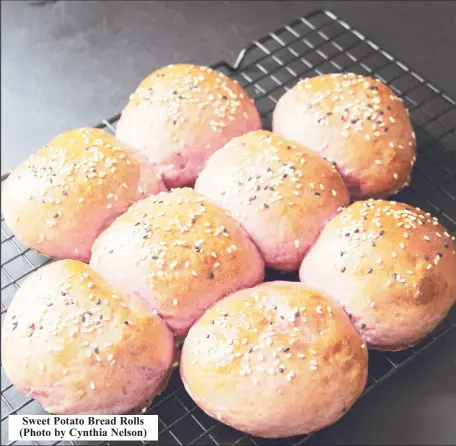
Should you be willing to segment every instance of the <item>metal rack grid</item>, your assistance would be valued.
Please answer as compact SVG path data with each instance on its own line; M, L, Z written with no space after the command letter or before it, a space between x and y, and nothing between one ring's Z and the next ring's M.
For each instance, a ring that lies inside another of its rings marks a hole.
M300 78L331 72L350 71L375 77L391 86L402 99L409 110L418 140L418 155L411 185L397 195L395 199L420 207L436 216L452 234L456 235L456 102L401 62L329 11L316 11L266 35L241 51L235 63L220 62L212 66L238 80L255 100L262 116L265 128L270 128L272 111L279 97ZM277 444L277 440L271 441L247 436L216 421L204 414L187 395L175 371L166 391L156 398L148 413L159 414L159 443L165 445L258 445ZM51 260L28 249L12 234L2 218L1 223L1 315L2 319L15 292L30 273ZM369 379L365 394L373 389L446 333L456 328L456 307L437 330L413 348L402 352L369 352ZM10 414L46 413L38 403L19 394L1 370L1 444L9 444L7 438L7 419ZM302 445L312 436L310 435L280 440L282 445ZM114 133L119 114L97 125ZM40 442L40 444L78 444L73 442ZM278 277L271 271L268 275L269 280ZM289 275L287 279L296 280L296 275ZM39 444L36 442L21 442L21 444Z

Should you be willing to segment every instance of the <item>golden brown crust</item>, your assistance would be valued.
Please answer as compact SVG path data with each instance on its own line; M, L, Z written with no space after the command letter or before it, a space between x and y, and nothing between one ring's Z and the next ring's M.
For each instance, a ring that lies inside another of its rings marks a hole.
M360 198L379 198L394 194L408 184L415 159L416 149L415 135L412 128L407 111L402 102L389 87L378 80L349 73L342 74L330 74L304 79L280 99L274 113L273 131L302 143L331 161L335 162L353 197Z
M57 258L71 258L89 261L91 244L100 231L137 199L165 190L162 180L148 162L140 155L127 146L119 142L111 135L99 129L91 128L81 128L60 134L13 170L4 187L2 209L9 227L25 244L39 252Z
M218 149L231 139L249 131L261 128L261 120L254 104L242 87L235 81L222 74L207 67L185 64L166 66L154 72L140 83L124 110L117 126L117 138L143 151L161 172L168 187L177 187L193 184L199 172L208 158Z
M372 347L384 350L399 350L411 346L433 330L445 316L456 300L456 250L450 236L437 221L425 212L406 204L381 200L370 200L354 203L330 222L304 260L299 273L302 281L321 290L338 301L352 317L353 323Z
M2 364L12 383L21 391L30 395L42 403L49 412L57 414L111 414L128 412L159 391L168 374L174 359L174 347L172 335L162 320L145 307L139 299L118 293L111 288L86 263L70 260L62 260L44 267L29 277L20 288L9 307L3 326L2 339Z
M220 301L205 313L189 332L182 351L180 370L185 387L197 404L210 415L235 428L256 436L275 438L303 434L319 429L337 420L350 408L364 388L367 376L367 349L343 310L328 298L300 284L283 282L273 282L238 292Z
M156 309L178 335L184 335L192 324L208 306L233 291L260 283L264 277L264 262L255 246L243 228L223 210L209 202L205 197L188 188L178 189L139 201L113 223L94 243L91 265L116 287L140 295L150 307Z
M313 152L298 144L267 131L259 130L234 139L211 157L195 184L195 189L207 196L217 204L230 211L233 216L240 221L252 237L262 253L268 267L284 271L297 270L305 254L328 221L337 213L338 209L349 204L349 194L340 175L330 164Z

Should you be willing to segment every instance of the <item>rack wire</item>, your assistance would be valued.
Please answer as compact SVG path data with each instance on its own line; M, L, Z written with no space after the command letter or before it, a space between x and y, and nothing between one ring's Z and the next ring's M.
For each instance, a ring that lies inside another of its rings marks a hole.
M435 214L452 235L456 234L456 102L393 56L329 11L317 11L298 19L253 42L241 52L233 65L223 61L212 66L238 80L256 102L266 128L270 128L272 112L280 96L301 78L331 72L350 71L375 77L388 84L403 100L410 113L418 140L418 152L412 183L395 198ZM216 421L204 414L193 402L184 389L177 372L174 372L166 391L156 398L148 413L157 414L159 419L159 443L163 445L260 445L277 444L277 440L271 441L247 436ZM11 232L1 217L1 314L2 320L14 294L28 275L51 260L28 249ZM433 344L441 337L456 327L456 307L435 331L413 348L400 352L369 352L369 377L365 393L369 392ZM9 445L7 419L10 414L36 414L45 412L38 402L19 394L1 369L1 444ZM280 440L280 445L304 445L311 435ZM100 123L98 127L114 133L119 114ZM40 444L84 444L71 442L40 442ZM267 279L272 280L277 277L270 271ZM297 280L296 275L289 275L288 279ZM36 442L22 442L19 444L39 444Z

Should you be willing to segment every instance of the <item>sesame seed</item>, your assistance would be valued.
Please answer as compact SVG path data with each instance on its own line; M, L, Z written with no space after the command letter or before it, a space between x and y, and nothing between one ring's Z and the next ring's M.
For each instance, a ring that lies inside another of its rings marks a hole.
M95 390L95 385L92 381L90 384L90 388L91 390Z

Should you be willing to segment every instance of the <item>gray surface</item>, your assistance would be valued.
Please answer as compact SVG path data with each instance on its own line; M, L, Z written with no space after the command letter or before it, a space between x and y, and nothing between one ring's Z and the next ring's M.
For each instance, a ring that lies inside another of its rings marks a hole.
M92 124L119 111L141 79L160 66L175 62L212 63L220 59L234 60L239 50L251 40L316 8L329 8L424 76L456 99L456 2L288 2L193 2L60 2L43 6L31 6L29 2L2 2L2 173L13 167L59 132L73 127ZM456 333L453 333L360 402L341 422L312 438L313 444L456 444Z

